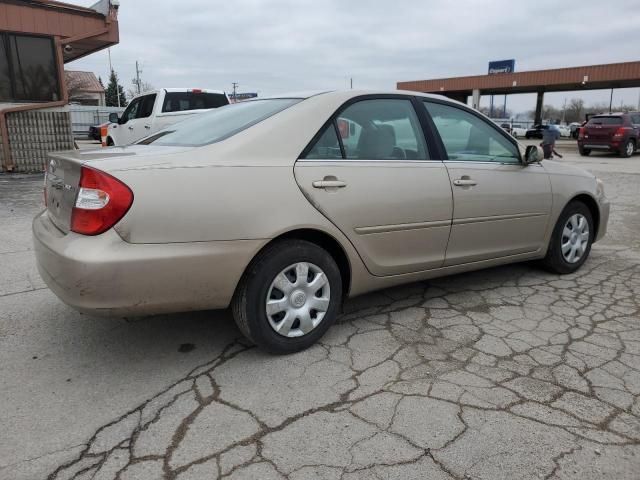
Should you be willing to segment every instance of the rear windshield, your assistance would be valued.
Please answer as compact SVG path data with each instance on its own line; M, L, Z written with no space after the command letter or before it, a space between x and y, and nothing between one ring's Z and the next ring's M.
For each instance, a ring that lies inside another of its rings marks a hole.
M227 105L209 112L206 112L172 126L167 129L140 141L139 144L148 144L174 146L200 146L223 140L236 134L299 102L301 99L271 99L250 101Z
M588 123L588 125L622 125L623 121L622 117L608 116L597 116L591 118Z
M185 111L199 109L209 109L221 107L229 103L226 95L218 93L176 92L168 92L165 96L162 108L162 113Z

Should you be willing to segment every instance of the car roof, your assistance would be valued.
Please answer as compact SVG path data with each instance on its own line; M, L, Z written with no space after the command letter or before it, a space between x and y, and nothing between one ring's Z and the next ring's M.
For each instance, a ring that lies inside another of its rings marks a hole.
M342 99L346 99L353 98L365 95L399 95L416 96L444 100L462 105L468 106L456 100L454 100L443 95L431 94L421 92L404 90L395 90L343 89L342 90L316 91L286 92L258 98L252 100L267 99L275 99L294 98L305 99L318 96L338 97Z

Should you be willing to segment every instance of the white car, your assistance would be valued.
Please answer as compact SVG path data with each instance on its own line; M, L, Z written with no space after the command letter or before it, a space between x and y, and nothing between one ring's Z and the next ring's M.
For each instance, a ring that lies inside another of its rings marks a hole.
M165 88L144 93L132 99L130 103L120 117L114 112L108 117L111 123L108 127L106 142L107 146L122 146L134 143L173 124L184 120L200 113L229 104L229 98L223 91L192 88Z
M526 131L527 129L520 124L512 124L512 127L511 132L513 136L517 138L519 137L523 137L526 135Z
M565 138L569 138L571 135L571 131L570 127L562 125L563 126L558 125L557 127L558 127L560 134L561 137Z

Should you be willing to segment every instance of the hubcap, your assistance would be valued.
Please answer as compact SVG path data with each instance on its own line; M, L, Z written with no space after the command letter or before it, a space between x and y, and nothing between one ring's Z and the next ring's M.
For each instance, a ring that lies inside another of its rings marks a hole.
M633 154L634 148L634 146L632 142L628 142L627 145L627 153L629 156Z
M587 249L589 242L589 225L587 220L582 214L573 214L567 221L563 230L561 242L561 249L563 257L568 263L577 263L583 256Z
M272 328L280 335L291 338L303 336L316 328L322 321L329 307L330 299L330 286L327 278L323 271L316 265L305 262L300 262L291 265L280 272L273 280L267 293L265 309L268 321Z

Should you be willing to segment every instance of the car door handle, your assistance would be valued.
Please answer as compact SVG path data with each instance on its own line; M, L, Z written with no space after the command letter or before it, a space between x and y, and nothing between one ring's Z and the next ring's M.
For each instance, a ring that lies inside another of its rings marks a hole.
M129 126L128 128L129 130L133 130L135 128L133 126Z
M319 181L314 181L312 184L314 188L343 188L347 186L346 182L338 180L323 180Z
M467 178L462 178L464 179L457 179L452 182L456 186L473 186L477 185L477 182L471 179Z
M149 125L145 125L145 127L144 125L145 129L149 129L152 127Z

